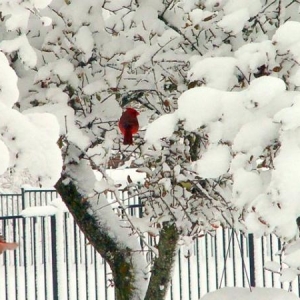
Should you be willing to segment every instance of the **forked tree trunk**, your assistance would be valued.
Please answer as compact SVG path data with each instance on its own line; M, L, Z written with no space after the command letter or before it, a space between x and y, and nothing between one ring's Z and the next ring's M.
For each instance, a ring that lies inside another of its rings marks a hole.
M131 249L125 248L110 237L109 233L105 227L101 227L101 220L97 220L95 216L90 214L89 203L83 199L76 187L71 181L65 185L62 177L55 186L63 201L66 205L73 216L78 226L95 249L108 263L111 269L115 286L115 300L136 300L134 283L135 283L135 267L131 262ZM171 272L176 254L178 236L178 232L174 225L169 225L165 224L160 235L160 240L158 245L159 255L155 260L151 273L151 277L146 295L145 300L164 300L171 278Z

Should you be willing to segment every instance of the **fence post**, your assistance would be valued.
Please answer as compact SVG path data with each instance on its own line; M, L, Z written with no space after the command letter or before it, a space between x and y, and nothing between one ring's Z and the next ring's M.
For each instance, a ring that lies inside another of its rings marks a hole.
M253 234L249 234L248 237L248 243L249 259L250 277L250 285L253 287L255 287L255 255L254 242L254 238Z
M27 249L27 245L26 222L27 222L25 218L22 219L23 232L23 236L24 260L24 269L25 287L25 299L28 300L29 300L28 295L28 275L27 277L28 271L28 261L27 254L28 256ZM24 188L21 188L21 206L23 211L26 207L25 198L25 192Z
M58 276L57 257L57 248L56 227L56 216L54 215L55 216L51 216L51 242L52 262L52 271L53 291L53 300L59 300L58 289Z

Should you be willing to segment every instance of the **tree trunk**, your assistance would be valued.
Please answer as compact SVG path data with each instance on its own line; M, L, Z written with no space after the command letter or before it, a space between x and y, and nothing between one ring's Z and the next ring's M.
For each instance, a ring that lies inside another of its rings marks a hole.
M89 202L85 201L78 191L75 185L71 182L64 184L62 179L60 179L55 186L62 199L67 206L70 212L73 216L76 222L86 237L96 250L108 263L111 269L113 276L115 287L116 300L130 300L134 299L135 291L135 287L133 286L135 273L134 271L134 267L131 263L131 250L123 247L110 237L109 233L106 228L101 228L101 221L97 220L94 216L89 213Z
M90 205L78 191L77 187L71 181L66 184L63 183L64 178L60 178L55 187L64 202L73 216L77 224L85 236L100 255L104 258L111 268L115 286L115 300L136 300L137 298L135 291L135 267L132 263L132 250L116 242L110 235L107 228L104 226L101 227L101 220L97 219L96 216L90 213ZM165 223L161 232L158 246L159 256L155 258L151 273L151 277L146 295L144 300L162 300L164 299L171 280L171 273L177 251L177 244L179 236L178 232L174 224L169 224Z
M177 228L174 224L165 224L160 234L160 238L158 246L159 256L155 258L152 270L151 278L146 295L145 300L164 300L170 283L172 274L172 270L174 263L175 258L177 254L177 246L179 235Z

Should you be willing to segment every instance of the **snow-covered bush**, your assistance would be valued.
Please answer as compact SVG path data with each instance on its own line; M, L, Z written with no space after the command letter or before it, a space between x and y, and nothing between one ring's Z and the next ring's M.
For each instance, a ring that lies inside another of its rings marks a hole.
M117 249L132 249L126 252L136 262L143 260L137 237L144 239L146 232L159 235L173 228L175 246L179 235L187 240L214 230L220 226L229 226L258 235L275 233L285 241L297 245L298 228L296 221L300 213L299 163L300 159L299 127L300 95L297 91L300 85L299 52L300 38L299 5L297 1L227 0L154 0L121 0L117 1L93 0L60 0L10 1L0 1L1 18L1 62L2 66L0 104L3 113L1 119L1 168L3 185L13 178L25 178L27 173L31 181L50 185L60 178L57 187L78 222L83 222L77 210L82 208L98 227L99 236L105 233L117 243ZM111 166L120 168L133 167L146 174L145 182L139 188L129 178L127 190L133 195L139 195L144 208L143 220L134 220L125 214L126 222L122 221L113 213L106 196L107 191L115 192L119 207L124 208L116 192L118 188L105 170ZM140 113L140 129L133 146L124 146L117 125L123 107L134 106ZM133 262L133 269L140 269L130 280L134 288L143 281L148 284L146 271ZM95 232L89 233L90 227L80 224L90 241L105 256L105 245L100 245ZM94 170L103 174L101 182L95 179ZM142 298L147 289L141 287L137 297ZM58 147L62 148L63 172L59 175L62 165ZM166 289L156 288L157 294L163 295ZM166 287L169 280L165 280L160 286ZM153 283L151 278L147 298ZM293 259L293 269L298 269Z

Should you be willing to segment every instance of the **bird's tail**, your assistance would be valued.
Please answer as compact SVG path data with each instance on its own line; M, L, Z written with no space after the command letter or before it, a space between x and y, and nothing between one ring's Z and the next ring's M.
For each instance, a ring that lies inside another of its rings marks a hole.
M131 130L125 130L124 137L124 145L132 145L133 143L133 139Z
M12 243L1 241L0 242L0 253L1 255L4 251L9 250L14 250L18 247L18 243Z

